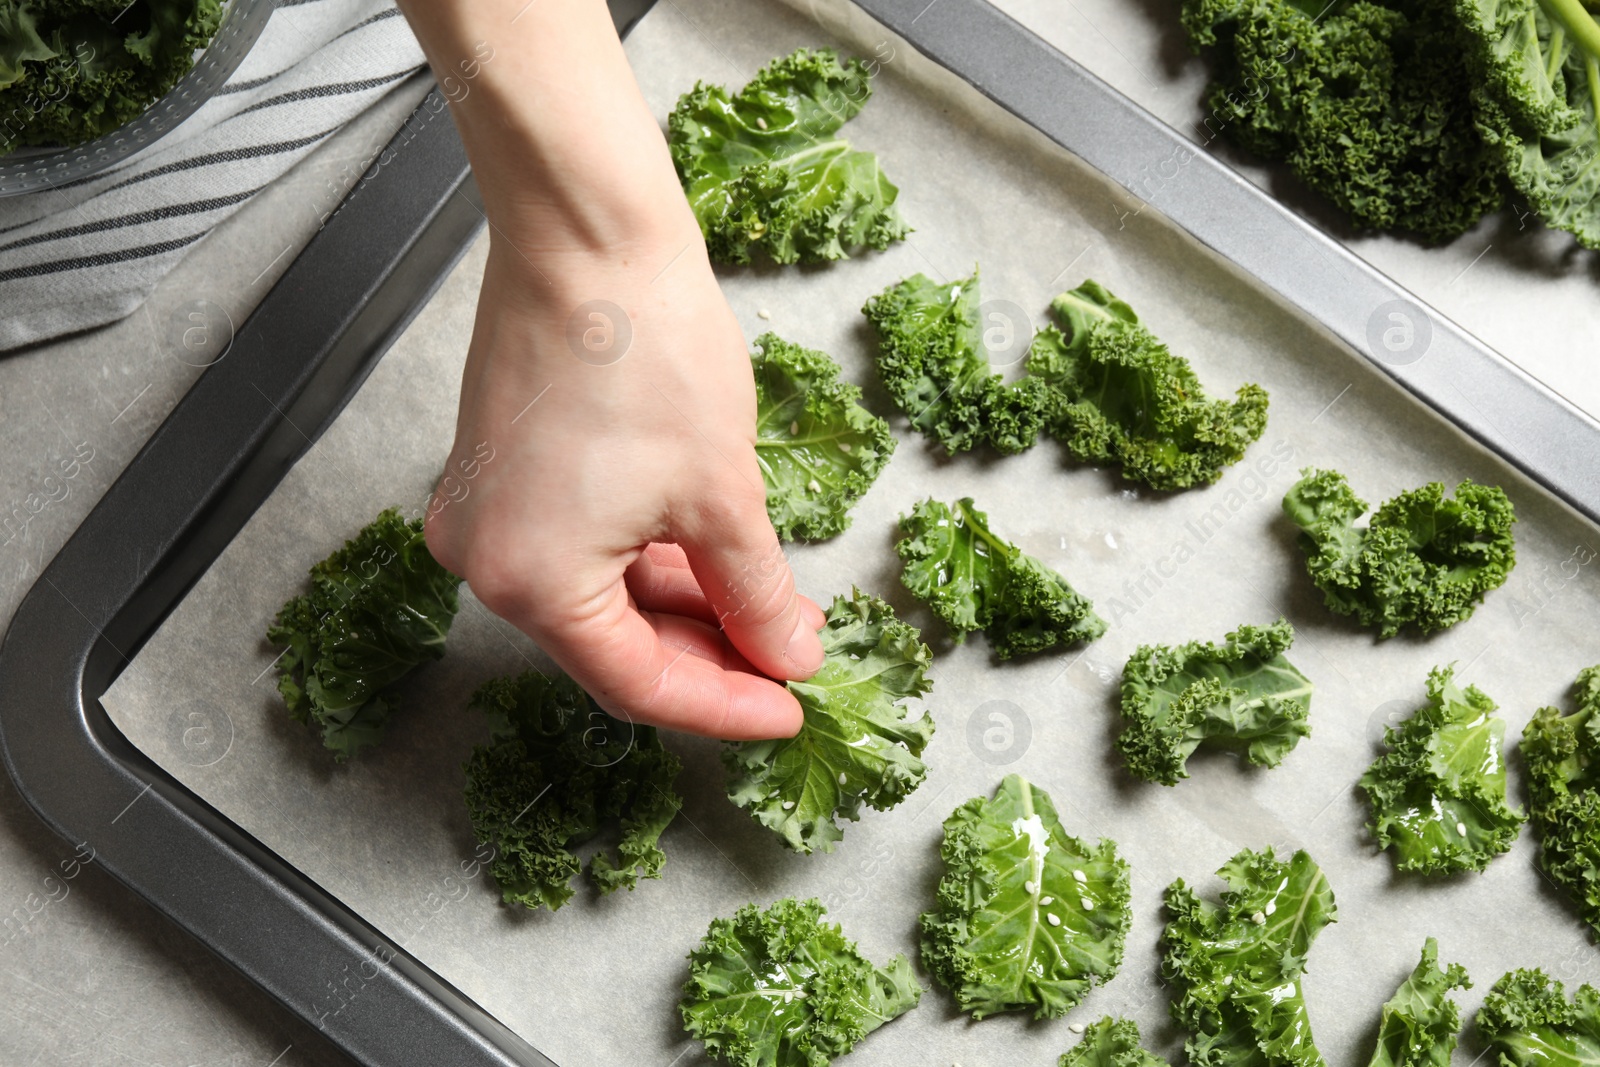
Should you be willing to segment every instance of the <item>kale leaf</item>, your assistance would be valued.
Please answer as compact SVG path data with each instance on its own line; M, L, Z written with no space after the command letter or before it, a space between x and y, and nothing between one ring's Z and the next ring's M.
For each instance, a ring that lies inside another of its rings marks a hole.
M896 955L886 967L874 967L843 934L839 926L820 921L825 908L816 900L780 899L763 911L753 903L740 908L733 918L715 918L700 945L690 953L690 976L679 1008L687 1034L702 1041L708 1054L735 1067L824 1067L874 1030L916 1006L922 991L905 956Z
M1382 1009L1377 1043L1368 1067L1450 1067L1451 1055L1457 1043L1460 1026L1459 1007L1447 994L1452 990L1472 987L1467 972L1460 964L1451 964L1446 970L1439 966L1436 940L1430 936L1425 942L1418 965Z
M970 277L941 285L921 274L911 276L868 300L862 310L881 338L876 364L887 392L917 430L943 445L951 455L985 444L1004 454L1020 453L1033 445L1043 424L1050 393L1044 383L1030 376L1009 384L992 369L981 331L979 277L976 269Z
M1087 1026L1080 1043L1059 1058L1057 1067L1171 1067L1165 1059L1146 1050L1140 1043L1140 1033L1136 1022L1130 1019L1107 1016Z
M1526 816L1508 805L1503 747L1504 722L1494 714L1497 705L1475 686L1460 687L1453 679L1453 666L1432 670L1427 683L1428 702L1399 725L1385 728L1386 753L1375 761L1358 782L1372 805L1373 821L1368 825L1382 848L1394 847L1397 869L1432 874L1484 869L1490 860L1511 848Z
M1212 77L1203 137L1226 136L1256 155L1285 162L1302 181L1340 208L1358 228L1408 231L1434 241L1453 239L1503 202L1505 181L1499 155L1484 139L1474 118L1474 89L1453 0L1362 0L1331 4L1291 0L1183 0L1182 19L1192 47L1210 53ZM1532 6L1533 0L1505 6Z
M915 505L910 515L899 518L904 537L895 548L904 564L901 581L948 625L958 642L974 629L983 629L1000 659L1037 652L1056 646L1094 640L1104 633L1107 625L1093 610L1092 602L1075 591L1064 577L991 532L987 517L970 497L959 500L954 508L930 498Z
M860 388L840 379L840 367L826 354L784 341L768 332L759 337L752 358L758 402L756 452L766 486L768 515L780 539L823 539L841 532L851 524L848 512L872 484L893 453L895 442L887 422L874 416L859 404Z
M1479 130L1504 167L1513 186L1548 225L1572 232L1584 248L1600 249L1600 176L1595 166L1600 150L1600 33L1593 10L1578 0L1456 0L1455 5L1468 40L1464 51L1482 91L1477 96Z
M1540 708L1523 730L1520 751L1527 769L1531 820L1541 843L1540 864L1547 875L1573 897L1583 919L1600 932L1600 685L1600 665L1581 670L1572 689L1578 710L1564 717L1556 707Z
M941 855L946 868L937 890L937 909L920 916L922 965L954 995L961 1009L978 1019L1000 1012L1033 1009L1035 1019L1059 1017L1083 1000L1094 983L1110 981L1120 966L1126 934L1131 920L1129 870L1109 839L1092 846L1066 833L1048 795L1014 773L1003 779L992 800L979 796L963 804L945 820Z
M1061 327L1047 326L1036 333L1028 356L1028 372L1049 385L1048 427L1074 456L1089 463L1118 464L1124 477L1160 490L1175 490L1214 483L1265 430L1268 399L1265 390L1253 383L1239 387L1234 401L1211 400L1186 360L1172 354L1137 318L1131 307L1090 279L1077 288L1057 296L1051 305Z
M1355 616L1362 625L1378 628L1381 637L1392 637L1409 623L1425 633L1447 628L1471 616L1486 594L1504 583L1515 563L1515 546L1511 528L1516 520L1513 506L1501 488L1463 481L1449 500L1438 481L1402 493L1380 506L1363 530L1352 525L1368 506L1351 491L1342 473L1308 469L1284 497L1283 510L1300 529L1299 543L1307 558L1307 570L1332 612Z
M1221 644L1193 641L1177 647L1141 645L1123 668L1120 709L1126 724L1116 743L1131 773L1145 780L1171 786L1187 776L1186 761L1202 742L1239 748L1253 765L1275 767L1310 731L1307 719L1313 684L1284 657L1294 638L1293 626L1283 619L1264 627L1242 625Z
M479 687L470 704L490 716L491 741L475 749L465 766L467 807L477 839L495 848L490 868L506 902L557 910L574 895L570 882L581 866L573 849L597 836L605 825L616 821L621 831L615 852L599 851L589 863L589 876L602 893L634 888L640 878L659 878L666 858L658 841L682 805L673 785L681 767L678 757L663 748L654 729L611 718L573 681L560 673L551 679L531 670L519 676L494 679Z
M1506 973L1492 988L1477 1016L1478 1029L1498 1056L1501 1067L1583 1067L1600 1061L1600 991L1585 983L1568 1002L1562 983L1538 969L1521 969Z
M129 4L91 0L8 0L0 5L0 116L0 156L26 145L75 145L106 134L139 116L192 68L195 52L208 44L220 25L223 10L219 0L134 0Z
M1162 938L1164 951L1163 974L1177 983L1179 995L1172 1005L1173 1018L1192 1033L1184 1048L1194 1067L1325 1067L1314 1043L1300 981L1312 943L1322 928L1335 919L1335 900L1322 869L1301 849L1286 862L1279 861L1270 847L1258 852L1247 849L1238 853L1218 872L1228 885L1218 905L1202 899L1179 878L1166 891L1165 902L1169 917Z
M730 800L780 836L786 846L798 852L830 851L843 834L837 819L858 820L862 803L878 811L891 809L922 783L927 769L920 756L935 730L930 715L908 720L902 700L928 693L933 683L925 677L932 655L915 628L897 619L889 604L858 590L834 599L819 635L825 652L824 665L810 679L786 683L803 708L804 722L795 737L731 743L723 751Z
M883 175L875 155L854 149L836 133L864 107L872 92L870 67L859 59L843 64L831 49L800 50L767 64L736 96L721 87L700 83L680 99L668 119L670 153L714 261L749 264L752 247L764 248L776 263L817 262L843 258L865 246L881 250L910 231L894 206L899 190Z
M448 633L459 607L458 588L461 581L434 561L425 544L420 517L408 523L393 509L387 509L339 550L310 569L311 591L287 601L266 633L270 642L288 647L277 662L280 691L294 720L320 728L324 743L340 762L382 738L392 713L400 701L398 683L417 666L442 657Z

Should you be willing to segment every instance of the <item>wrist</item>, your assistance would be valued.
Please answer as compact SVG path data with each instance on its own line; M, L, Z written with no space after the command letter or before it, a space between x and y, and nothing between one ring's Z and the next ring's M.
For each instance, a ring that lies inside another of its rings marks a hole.
M691 217L659 126L640 92L602 0L399 0L422 43L464 142L493 227L516 242L604 250L639 238L668 240Z

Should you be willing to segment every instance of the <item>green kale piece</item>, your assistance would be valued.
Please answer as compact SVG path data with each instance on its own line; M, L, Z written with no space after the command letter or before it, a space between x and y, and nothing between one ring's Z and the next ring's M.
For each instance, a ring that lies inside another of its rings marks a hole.
M1515 546L1511 528L1516 520L1513 506L1501 488L1462 481L1453 500L1446 498L1443 484L1436 482L1402 493L1380 506L1363 530L1353 525L1368 504L1354 495L1342 473L1308 469L1284 497L1283 510L1300 529L1299 543L1307 558L1307 570L1332 612L1355 616L1362 625L1378 628L1381 637L1392 637L1409 624L1428 634L1468 619L1487 593L1503 584L1515 563Z
M1141 645L1124 667L1120 707L1126 726L1116 742L1131 773L1145 780L1171 786L1187 776L1186 761L1202 742L1241 749L1252 765L1274 767L1311 731L1307 721L1312 684L1284 655L1294 639L1293 627L1282 619L1265 627L1243 625L1227 636L1223 645L1194 641L1176 647Z
M191 69L195 52L206 46L220 25L223 10L218 0L133 0L132 4L87 0L3 0L0 4L0 156L24 146L78 144L106 134L140 115Z
M310 569L311 591L287 601L266 633L270 642L288 647L277 662L280 691L294 720L320 728L324 743L340 762L380 740L400 699L400 683L414 668L443 656L446 638L459 607L458 590L461 580L436 563L424 543L422 518L408 522L393 508L386 510L336 552Z
M1182 17L1192 48L1209 53L1212 74L1203 137L1225 136L1256 155L1285 162L1304 183L1339 207L1358 228L1408 231L1431 241L1445 241L1462 233L1503 203L1505 180L1499 153L1486 142L1474 117L1475 86L1453 0L1339 0L1183 0Z
M1335 898L1323 872L1303 849L1284 862L1278 860L1270 846L1262 851L1242 850L1217 872L1229 884L1218 905L1202 899L1179 878L1166 891L1165 902L1169 917L1163 933L1163 973L1177 984L1180 996L1172 1002L1172 1018L1191 1032L1184 1049L1194 1067L1325 1067L1315 1046L1300 981L1312 943L1323 927L1335 920Z
M1600 1061L1600 991L1585 983L1568 1002L1562 983L1538 969L1521 969L1506 973L1492 988L1477 1016L1479 1030L1497 1054L1500 1067L1583 1067Z
M886 390L914 428L939 443L952 455L985 444L1004 454L1014 454L1032 447L1043 424L1050 393L1044 382L1030 376L1009 384L992 369L981 331L979 277L976 269L970 277L941 285L917 273L868 300L862 310L881 338L876 364Z
M685 1032L703 1042L708 1055L736 1067L827 1067L834 1057L846 1054L869 1033L916 1006L922 991L905 956L896 955L886 967L874 967L836 925L822 922L823 906L816 900L781 899L763 911L753 903L740 908L733 918L714 918L704 939L690 954L690 975L680 1007Z
M758 402L756 452L766 486L768 514L780 539L825 539L841 532L851 524L848 512L872 484L893 453L896 444L887 422L873 415L858 403L861 389L840 379L840 368L827 354L786 342L769 332L758 338L752 358Z
M1583 919L1600 932L1600 683L1600 665L1581 670L1572 689L1578 710L1564 717L1556 707L1540 708L1523 730L1520 751L1528 772L1529 815L1541 842L1540 864L1547 875L1573 898Z
M505 902L557 910L573 896L571 881L581 866L573 850L596 836L613 821L620 828L615 853L599 850L590 861L588 875L602 893L634 888L640 878L659 878L666 858L658 841L682 805L673 785L682 766L678 758L662 746L654 729L609 717L572 679L560 674L551 679L531 670L519 676L494 679L478 688L470 704L490 716L491 741L475 748L465 767L467 808L477 838L495 849L490 868Z
M1093 846L1066 833L1047 794L1014 773L1004 777L993 798L973 797L945 820L941 854L946 870L937 888L937 909L920 916L922 965L954 995L961 1009L977 1020L999 1012L1032 1009L1035 1019L1058 1018L1082 1001L1096 982L1108 982L1118 971L1131 918L1129 869L1108 838Z
M1059 1058L1057 1067L1171 1067L1165 1059L1146 1050L1140 1043L1140 1033L1136 1022L1130 1019L1107 1016L1086 1027L1080 1043Z
M902 700L928 693L933 683L926 676L932 655L915 628L897 619L889 604L858 590L834 599L819 635L826 655L823 665L810 679L786 683L803 708L804 722L795 737L731 743L723 751L730 800L780 836L786 846L798 852L831 851L843 834L837 819L858 820L862 803L878 811L891 809L921 784L928 770L920 757L935 729L930 715L908 720Z
M930 498L915 505L910 515L899 518L904 537L895 548L904 564L901 581L948 625L959 644L970 630L982 629L1002 660L1100 637L1107 625L1094 611L1091 601L1076 592L1063 576L991 532L987 517L968 496L953 507Z
M753 247L764 248L776 263L835 261L865 246L881 250L910 232L894 205L899 191L883 174L874 154L854 149L836 133L866 105L872 91L870 66L859 59L842 64L833 49L801 50L769 62L736 96L719 86L700 83L680 99L669 117L669 144L674 163L714 261L749 264Z
M1476 97L1479 130L1504 167L1514 188L1547 225L1572 232L1584 248L1600 248L1600 79L1600 30L1593 7L1576 0L1454 0L1453 5L1466 32L1464 50L1479 88Z
M1028 373L1049 385L1048 427L1074 456L1089 463L1120 465L1122 476L1162 491L1212 484L1264 433L1269 397L1258 384L1241 385L1234 401L1211 400L1186 360L1173 354L1139 321L1131 308L1095 281L1090 280L1055 298L1051 305L1061 327L1047 326L1036 333L1028 358Z
M1394 847L1396 868L1430 875L1484 869L1492 858L1510 849L1526 816L1508 805L1503 742L1505 723L1495 715L1496 704L1475 686L1460 687L1453 679L1453 666L1433 669L1427 683L1428 701L1401 724L1384 729L1388 751L1374 762L1358 782L1372 805L1373 821L1368 825L1382 848Z
M1450 1067L1451 1055L1457 1044L1460 1018L1458 1005L1447 995L1451 990L1470 988L1471 984L1464 967L1453 963L1446 969L1440 967L1436 940L1430 936L1425 942L1418 965L1382 1009L1377 1042L1368 1067Z

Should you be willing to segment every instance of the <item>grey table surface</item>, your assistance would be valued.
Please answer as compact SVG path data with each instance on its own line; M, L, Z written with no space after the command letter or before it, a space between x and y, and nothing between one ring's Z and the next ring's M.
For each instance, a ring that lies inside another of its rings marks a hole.
M347 1062L311 1029L277 1006L91 863L70 881L45 882L74 851L41 825L12 789L0 787L0 918L13 917L0 931L0 1064L272 1065L330 1065ZM64 496L36 515L21 536L0 545L0 620L7 621L41 570L200 372L179 359L195 301L208 300L241 322L316 228L313 208L338 195L409 111L424 87L412 82L330 141L196 246L138 313L107 328L0 359L0 510L9 513L65 456L93 451ZM1588 371L1600 339L1599 256L1576 252L1566 236L1518 226L1514 216L1491 219L1445 248L1425 249L1404 240L1349 234L1280 171L1233 159L1247 175L1344 239L1361 255L1587 411L1600 416L1600 379ZM997 4L1164 120L1202 140L1204 68L1185 50L1174 20L1177 0L1000 0ZM473 303L485 248L481 239L434 300Z

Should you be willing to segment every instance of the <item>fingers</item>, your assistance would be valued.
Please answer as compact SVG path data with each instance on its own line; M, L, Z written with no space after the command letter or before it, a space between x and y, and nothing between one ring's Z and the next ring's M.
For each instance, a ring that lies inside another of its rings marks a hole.
M683 650L723 669L754 674L759 673L731 643L723 632L714 625L697 620L674 615L645 612L644 617L663 645L670 649Z
M824 653L813 622L796 591L793 575L778 543L761 497L750 493L736 498L730 495L718 501L719 506L677 537L701 588L733 645L758 669L777 678L804 679L821 667Z
M643 611L670 614L715 623L717 617L693 573L683 549L676 544L652 543L626 571L624 576L629 590ZM819 630L825 623L825 612L809 597L799 595L801 615L812 630Z
M652 544L625 570L624 579L629 591L642 610L691 618L712 624L716 624L716 615L689 567L680 547L667 544Z
M804 719L797 700L781 685L750 671L745 659L709 625L688 619L643 615L629 606L626 588L618 582L600 608L588 617L554 622L537 617L527 599L513 595L503 598L478 592L485 605L531 635L557 663L610 714L647 725L732 740L794 736Z

